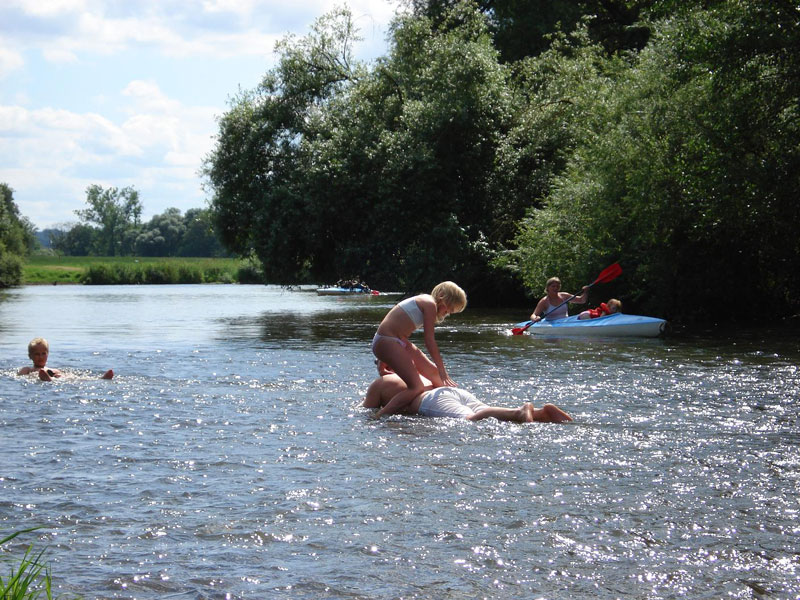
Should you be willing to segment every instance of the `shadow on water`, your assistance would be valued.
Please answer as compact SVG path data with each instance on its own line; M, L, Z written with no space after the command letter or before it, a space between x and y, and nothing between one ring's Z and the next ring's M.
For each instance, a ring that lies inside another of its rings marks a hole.
M251 344L256 342L270 348L291 347L315 347L336 342L350 344L358 343L367 346L370 342L378 323L386 311L386 307L370 307L356 306L333 310L321 310L310 315L265 311L257 315L221 318L217 339L232 341L237 344Z

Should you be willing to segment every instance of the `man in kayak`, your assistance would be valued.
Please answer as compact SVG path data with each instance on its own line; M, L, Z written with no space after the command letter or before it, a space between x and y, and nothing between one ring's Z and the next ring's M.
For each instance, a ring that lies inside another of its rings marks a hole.
M492 417L502 421L523 422L561 422L572 421L571 417L564 411L552 404L546 404L538 410L530 403L524 403L520 408L508 408L489 406L479 400L471 393L461 388L453 387L434 387L425 379L426 389L412 400L401 414L441 417L461 418L471 421L476 421ZM381 408L398 393L408 388L405 382L397 375L391 371L385 363L378 361L379 377L370 384L362 405L368 408Z

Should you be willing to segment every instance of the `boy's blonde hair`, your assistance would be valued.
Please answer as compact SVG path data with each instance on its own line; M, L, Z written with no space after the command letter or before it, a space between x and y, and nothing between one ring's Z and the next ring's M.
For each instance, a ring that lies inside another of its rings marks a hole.
M607 301L607 305L612 313L622 313L622 304L620 300L614 298Z
M29 358L32 358L33 351L36 346L43 345L47 349L49 354L49 344L45 338L38 337L31 340L28 345L28 352Z
M431 295L438 305L441 301L450 308L452 313L459 313L463 311L467 304L467 296L463 289L451 281L445 281L435 286L432 291Z

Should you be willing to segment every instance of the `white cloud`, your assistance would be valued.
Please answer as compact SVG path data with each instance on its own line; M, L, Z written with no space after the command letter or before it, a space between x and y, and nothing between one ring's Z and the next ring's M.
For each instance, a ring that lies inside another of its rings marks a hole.
M17 46L24 49L32 46L40 48L47 60L64 61L88 53L110 54L143 45L151 47L170 56L225 56L246 55L265 56L271 54L275 42L290 32L302 34L316 18L343 4L342 0L308 0L298 3L281 0L200 0L188 1L141 0L120 3L97 0L14 0L5 8L17 17L19 27L10 27L3 33ZM364 37L371 40L379 31L381 37L400 0L351 0L344 3L349 6Z
M54 63L74 63L78 62L78 58L74 51L62 46L54 45L56 46L47 47L42 49L42 54L47 61Z
M172 205L184 210L204 205L198 173L204 158L212 148L218 109L214 107L187 106L166 96L153 81L132 81L119 93L126 117L119 123L94 113L81 114L60 109L48 108L31 110L20 106L0 106L0 156L4 157L0 172L0 181L8 182L16 191L15 198L22 213L41 227L74 219L74 209L81 208L85 199L84 189L92 183L120 187L133 184L139 191L148 214L158 213Z
M155 81L134 80L127 85L122 91L123 95L134 99L135 103L129 110L139 110L160 112L164 113L177 111L180 107L180 102L169 98L162 93Z
M370 53L380 52L386 27L400 0L173 0L0 0L0 125L0 180L12 186L20 211L40 227L75 220L73 210L84 207L86 186L96 183L105 187L133 185L140 191L146 218L173 205L183 210L204 205L205 198L198 173L217 133L216 117L225 111L224 98L235 94L237 84L247 89L256 85L270 65L276 41L291 33L305 35L314 20L344 3L349 5Z
M87 0L7 0L10 6L19 8L25 14L38 17L51 17L83 10L86 10L87 4Z
M13 71L20 69L24 64L24 59L20 53L10 49L0 46L0 80Z
M250 16L253 12L255 7L259 2L256 0L205 0L200 3L204 12L213 14L216 13L231 13L246 17Z

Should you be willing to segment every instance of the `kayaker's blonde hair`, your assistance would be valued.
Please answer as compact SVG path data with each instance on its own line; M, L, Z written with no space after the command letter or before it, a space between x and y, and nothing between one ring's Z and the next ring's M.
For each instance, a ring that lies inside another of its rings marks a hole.
M463 289L451 281L445 281L435 286L430 294L434 299L437 305L443 303L449 308L451 313L459 313L463 311L467 304L467 296Z
M561 281L559 277L552 277L547 280L545 287L544 292L547 295L549 286L553 283L557 283L561 284Z
M617 299L613 298L607 301L607 305L609 309L612 313L622 313L622 302Z

